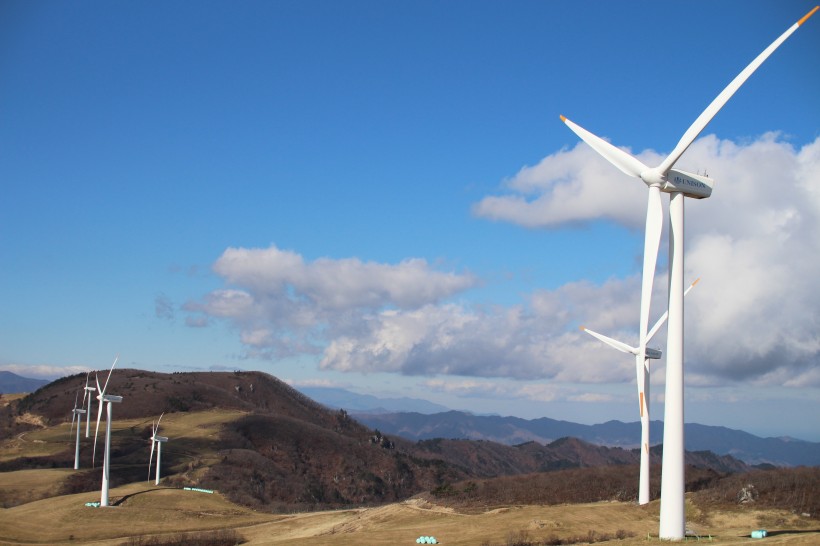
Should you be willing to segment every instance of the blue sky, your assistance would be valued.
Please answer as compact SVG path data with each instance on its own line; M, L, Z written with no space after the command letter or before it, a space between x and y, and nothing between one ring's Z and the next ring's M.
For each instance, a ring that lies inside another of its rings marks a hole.
M755 0L746 2L162 2L5 2L0 5L0 280L0 368L38 378L107 367L118 352L123 366L162 371L260 369L298 385L331 385L380 396L418 396L458 409L528 417L546 416L588 423L638 419L633 362L579 332L579 324L636 342L645 189L600 160L559 121L560 113L655 165L705 107L750 60L814 6L813 2ZM820 293L820 104L820 19L814 17L789 39L734 96L677 164L682 168L709 172L718 183L710 200L687 202L687 278L704 277L686 303L687 420L820 441ZM652 417L662 418L663 364L660 360L652 374ZM666 279L663 242L653 313L663 313Z

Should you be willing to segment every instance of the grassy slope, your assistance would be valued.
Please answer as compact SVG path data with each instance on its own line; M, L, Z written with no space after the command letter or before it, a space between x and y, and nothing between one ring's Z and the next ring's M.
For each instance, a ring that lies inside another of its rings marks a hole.
M586 536L591 531L613 535L621 529L632 536L616 543L620 545L660 544L656 537L646 538L657 533L658 502L642 508L630 503L603 503L551 506L512 506L476 514L464 514L416 500L376 508L283 515L262 514L231 504L220 496L151 487L135 484L113 490L112 495L126 498L120 506L103 509L86 508L83 504L90 494L70 495L47 499L0 511L0 544L72 544L94 542L98 544L121 544L127 537L152 534L174 534L184 531L233 528L254 545L296 544L316 546L346 544L392 545L413 543L419 535L432 535L446 545L508 544L515 540L544 541L551 537L565 538ZM749 510L711 513L706 517L690 506L691 526L704 538L710 535L714 544L755 543L748 538L749 531L766 525L773 533L765 544L818 544L820 530L806 526L806 520L784 512ZM772 526L777 520L780 524L777 530Z
M613 535L621 529L633 537L620 541L618 545L659 543L656 538L647 542L647 536L658 533L658 502L640 508L632 503L611 502L552 506L508 506L462 512L420 499L373 508L284 515L260 513L231 503L222 496L191 492L138 482L112 488L111 498L118 506L103 509L86 508L84 502L99 501L99 491L44 498L73 475L73 469L46 469L0 472L0 490L6 495L28 495L18 507L0 510L0 544L121 544L130 537L153 534L174 535L182 532L234 528L252 544L299 544L315 546L362 543L374 545L412 544L420 535L433 535L446 545L507 544L524 541L538 542L551 538L585 537L590 531ZM703 536L713 535L717 544L754 543L746 537L751 530L761 527L780 533L766 539L766 544L820 544L820 531L816 521L778 510L761 511L745 508L700 510L691 504L687 516L691 528ZM175 450L177 465L169 470L179 476L206 470L215 454L206 448L218 435L221 425L246 415L239 410L216 410L203 412L167 414L163 419L163 433L169 435L168 452ZM28 455L68 446L66 424L26 433L21 439L10 439L0 445L0 457L9 449ZM150 425L150 418L115 421L115 431L134 433ZM134 461L134 466L147 469L146 461Z

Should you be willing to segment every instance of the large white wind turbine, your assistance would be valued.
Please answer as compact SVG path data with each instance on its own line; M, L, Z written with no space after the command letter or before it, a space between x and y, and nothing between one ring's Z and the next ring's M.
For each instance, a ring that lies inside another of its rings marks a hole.
M641 429L640 458L639 485L638 504L643 505L650 501L650 467L649 444L650 427L649 392L650 359L658 359L662 358L662 351L646 347L642 359L640 347L634 347L581 326L582 330L618 350L635 356L638 395ZM667 320L668 312L665 312L646 335L646 343L648 343ZM684 297L696 284L700 279L696 279L685 292Z
M158 485L160 480L161 454L162 444L168 441L168 437L158 436L157 434L163 413L155 424L152 424L151 449L151 454L149 459L148 478L150 481L151 468L153 457L154 447L157 446L157 457L155 479L155 485Z
M75 418L77 421L77 425L75 449L74 469L79 469L80 438L80 429L82 425L82 415L87 413L83 408L84 402L78 407L77 403L79 398L78 396L79 392L75 394L75 400L74 407L72 411L72 419L71 432L73 433Z
M97 423L95 432L94 449L92 457L92 465L96 452L96 444L103 405L104 403L106 407L106 427L105 446L102 477L101 496L100 506L105 507L109 505L109 485L110 463L110 444L112 413L112 403L118 403L122 402L122 396L118 396L106 394L106 390L114 368L117 362L119 355L117 355L112 366L104 386L100 388L99 379L95 376L98 392L97 399L99 402Z
M683 291L684 197L705 198L711 195L713 184L710 178L672 168L676 162L714 116L757 68L793 33L818 10L818 5L780 36L759 55L720 93L687 130L669 156L657 167L650 168L636 158L561 116L566 125L595 150L622 172L641 179L649 188L645 238L640 319L639 353L642 361L645 357L650 299L662 224L661 192L670 193L669 277L667 359L660 525L659 532L660 538L678 540L685 537L684 488L683 319Z
M87 439L90 435L90 425L91 405L93 397L92 393L96 392L96 388L92 386L89 386L89 381L90 371L87 374L83 400L85 404L86 396L88 400L86 426L85 436Z

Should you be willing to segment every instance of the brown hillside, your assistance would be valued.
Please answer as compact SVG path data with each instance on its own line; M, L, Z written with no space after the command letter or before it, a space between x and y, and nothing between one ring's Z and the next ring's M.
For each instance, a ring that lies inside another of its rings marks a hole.
M116 369L111 377L106 393L123 396L123 402L114 406L115 418L127 419L158 415L163 412L180 412L201 411L216 408L267 412L285 415L317 424L328 424L333 420L328 410L271 375L260 372L197 372L168 374L131 369ZM19 400L18 413L32 413L42 416L48 424L56 424L70 417L76 393L84 387L86 378L83 373L60 379ZM105 382L109 370L98 371L101 386ZM92 405L92 413L96 415L97 408L95 400ZM93 372L90 383L94 384Z
M263 510L286 511L379 504L404 499L424 491L444 488L463 480L528 474L562 469L616 465L634 485L639 452L592 445L570 437L545 445L531 442L514 447L485 441L431 439L415 443L395 437L387 438L355 421L344 411L325 408L274 377L260 372L162 373L125 369L114 372L107 392L123 396L123 402L114 406L114 430L112 434L112 487L146 480L151 420L165 411L163 425L171 427L171 440L163 450L163 474L167 485L190 485L219 490L234 501ZM70 468L73 463L73 444L69 440L66 422L77 390L85 384L85 375L74 375L48 385L0 410L0 421L8 424L2 435L17 446L0 463L0 472L38 468ZM81 468L50 494L92 491L99 488L100 468L91 469L92 440L82 440ZM734 459L700 454L699 463L726 473L747 468ZM209 434L196 433L195 415L225 415L209 426ZM39 427L47 442L23 444L19 432ZM635 496L633 489L625 489L617 498ZM92 405L92 420L96 419L96 403ZM659 462L659 451L653 450L653 458Z

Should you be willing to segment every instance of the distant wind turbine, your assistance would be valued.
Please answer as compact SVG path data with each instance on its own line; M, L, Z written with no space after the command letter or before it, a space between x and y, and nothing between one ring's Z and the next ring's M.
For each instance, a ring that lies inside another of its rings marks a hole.
M157 434L160 422L164 414L163 412L155 424L152 424L151 449L151 454L149 460L148 475L148 479L150 482L151 467L153 459L153 455L155 444L157 448L157 457L155 479L155 485L158 485L160 481L161 455L162 444L168 441L168 437L158 436Z
M591 330L582 325L581 329L596 338L619 351L635 355L638 397L640 414L641 430L640 457L639 486L638 502L641 506L650 502L650 460L649 451L650 419L649 407L650 373L650 359L661 359L662 351L646 347L642 360L640 347L634 347ZM646 340L648 344L667 319L669 312L665 312L647 334ZM685 290L684 297L701 280L697 279Z
M91 409L92 397L93 399L92 393L96 392L96 388L92 386L89 386L89 380L90 372L87 372L86 383L84 391L84 395L83 400L85 404L86 396L88 400L85 437L89 439L90 433L90 421Z
M77 405L79 392L75 393L75 400L74 407L72 411L72 419L71 432L73 433L75 417L77 421L75 451L74 470L79 469L80 439L80 431L82 424L82 415L86 414L86 410L82 408L82 403L79 408Z
M659 535L661 539L682 540L685 535L684 475L683 324L684 309L683 298L684 197L705 198L710 197L714 183L707 177L675 169L674 165L711 120L756 69L790 36L820 8L816 6L781 35L759 55L720 93L687 130L669 156L656 167L650 168L633 156L561 116L562 121L585 142L622 172L643 180L649 190L645 237L640 322L639 354L641 359L645 359L650 300L662 224L661 192L670 193L669 278L667 356L661 501Z
M92 456L92 465L96 452L96 444L102 412L103 404L105 404L107 412L106 417L106 430L101 492L101 500L100 505L104 507L109 506L109 485L110 463L110 444L112 413L112 403L121 403L124 397L106 394L107 387L115 366L118 360L119 355L117 355L112 366L104 386L100 389L99 380L95 375L98 393L97 398L99 402L97 423L95 433L94 448L94 452Z

